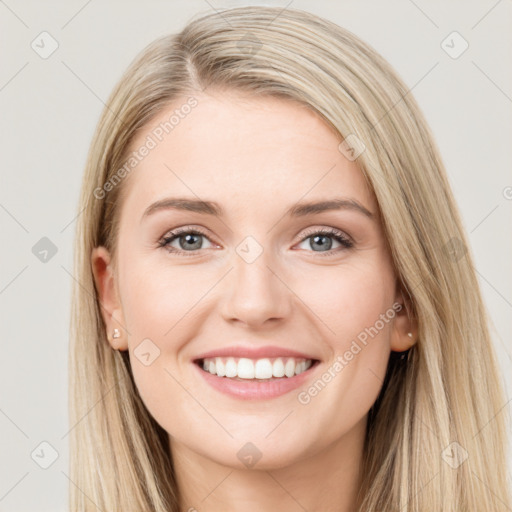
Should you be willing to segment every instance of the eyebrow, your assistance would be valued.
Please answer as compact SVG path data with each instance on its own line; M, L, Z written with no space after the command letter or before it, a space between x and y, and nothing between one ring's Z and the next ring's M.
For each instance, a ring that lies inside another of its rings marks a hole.
M358 212L371 219L375 218L374 214L354 199L344 198L335 198L333 199L311 202L304 202L295 204L285 212L285 216L298 217L321 213L326 211L341 210L349 210ZM172 209L188 211L218 217L224 216L224 209L217 203L213 201L207 201L184 198L165 198L152 203L143 214L142 219L158 211Z

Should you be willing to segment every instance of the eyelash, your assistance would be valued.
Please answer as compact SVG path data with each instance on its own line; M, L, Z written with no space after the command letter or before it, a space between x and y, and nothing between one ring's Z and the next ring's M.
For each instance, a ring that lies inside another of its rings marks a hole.
M343 246L337 250L319 251L309 251L317 253L321 256L325 257L332 256L340 250L353 248L354 243L341 232L333 228L329 228L327 229L314 229L305 233L299 243L303 242L314 235L324 235L332 237ZM169 244L179 237L180 235L187 234L199 235L208 238L207 234L197 229L182 228L168 233L158 242L158 246L166 249L171 253L184 256L195 256L198 251L185 251L178 249L169 247Z

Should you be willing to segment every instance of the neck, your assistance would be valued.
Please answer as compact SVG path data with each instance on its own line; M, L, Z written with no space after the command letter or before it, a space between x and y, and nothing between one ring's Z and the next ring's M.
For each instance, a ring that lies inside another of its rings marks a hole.
M271 512L278 510L285 512L304 510L311 512L354 512L356 508L356 499L359 488L366 424L366 416L359 424L335 442L310 456L287 465L268 469L258 469L258 463L251 469L243 469L226 466L191 450L171 437L170 443L180 499L180 512L193 512L204 510L211 512Z

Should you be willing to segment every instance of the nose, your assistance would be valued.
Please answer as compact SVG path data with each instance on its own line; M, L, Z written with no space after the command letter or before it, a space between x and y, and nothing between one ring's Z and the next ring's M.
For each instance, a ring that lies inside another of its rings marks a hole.
M221 309L223 318L229 322L239 322L253 328L261 327L268 323L273 325L279 320L283 321L288 318L292 307L292 293L285 283L285 279L273 268L273 264L266 259L264 251L257 260L249 263L235 254L233 269L226 277Z

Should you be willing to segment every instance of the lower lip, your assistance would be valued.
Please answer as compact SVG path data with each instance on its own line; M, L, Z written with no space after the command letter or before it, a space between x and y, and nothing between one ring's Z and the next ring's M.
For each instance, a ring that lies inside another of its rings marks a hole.
M267 399L277 397L285 394L301 386L311 375L313 371L320 362L316 361L305 371L292 377L285 377L274 380L264 381L259 381L255 379L239 380L235 380L231 378L217 376L205 371L197 364L193 363L197 370L204 379L209 384L215 389L227 395L245 400Z

